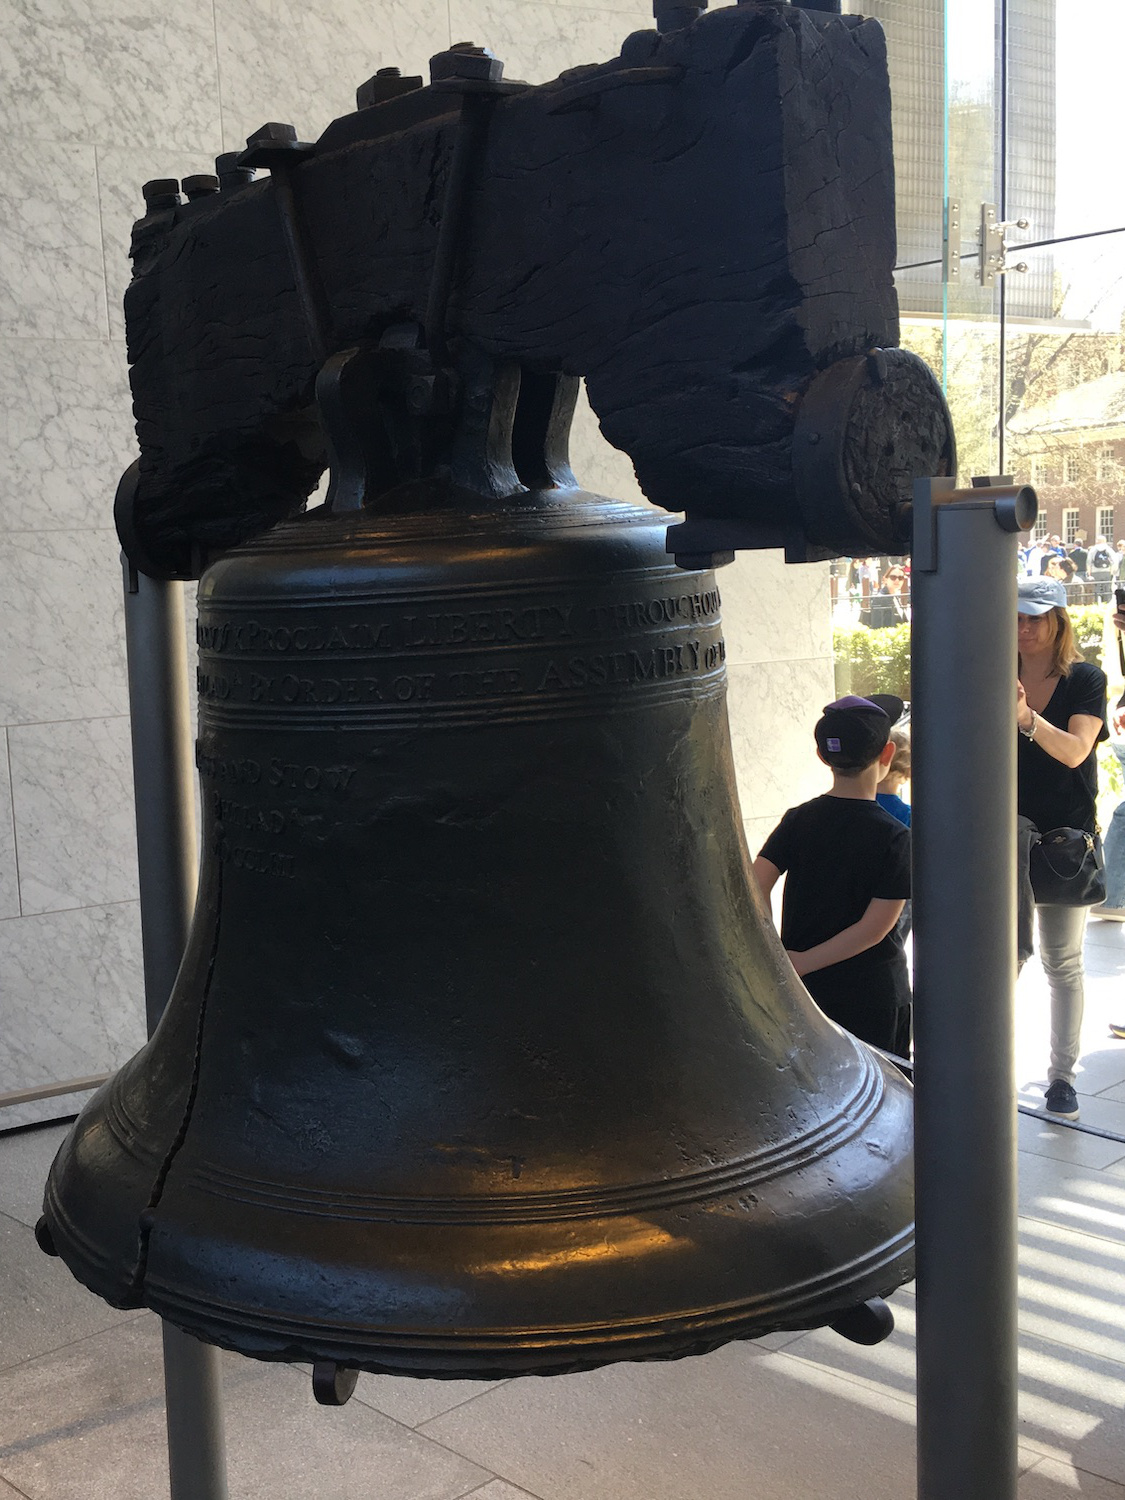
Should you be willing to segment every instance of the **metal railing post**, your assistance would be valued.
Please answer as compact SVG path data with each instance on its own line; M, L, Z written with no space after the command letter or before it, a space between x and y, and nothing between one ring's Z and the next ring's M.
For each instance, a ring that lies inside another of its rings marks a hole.
M196 891L197 857L187 670L182 583L149 578L124 561L125 617L147 1023L151 1036L168 1000L187 940ZM163 1338L170 1486L171 1500L228 1500L222 1414L220 1352L164 1323Z
M996 481L958 492L951 479L916 482L914 510L912 669L917 1254L918 1500L1015 1500L1017 1483L1017 1258L1016 1098L1014 1073L1017 533L1035 519L1035 493Z

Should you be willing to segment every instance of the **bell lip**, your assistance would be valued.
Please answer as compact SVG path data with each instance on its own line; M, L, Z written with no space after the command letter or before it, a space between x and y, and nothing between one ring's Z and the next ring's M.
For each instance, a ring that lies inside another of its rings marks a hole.
M737 1302L608 1324L568 1324L544 1328L419 1331L374 1328L367 1339L345 1338L332 1326L268 1314L259 1318L212 1298L198 1302L150 1278L145 1285L145 1305L193 1337L256 1359L302 1363L326 1360L369 1372L420 1377L486 1379L500 1375L565 1373L625 1361L666 1360L706 1352L730 1342L755 1339L778 1331L803 1331L823 1326L870 1297L885 1297L914 1277L914 1222L867 1255L785 1288Z

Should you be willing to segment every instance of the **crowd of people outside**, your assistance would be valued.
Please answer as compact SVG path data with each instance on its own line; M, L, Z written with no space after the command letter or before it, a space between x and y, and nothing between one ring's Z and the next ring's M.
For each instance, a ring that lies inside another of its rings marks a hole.
M1068 604L1083 603L1109 603L1115 584L1125 580L1125 540L1113 541L1102 535L1096 536L1092 544L1088 544L1084 533L1078 532L1073 543L1066 545L1056 533L1020 549L1020 564L1022 575L1029 578L1047 576L1061 582L1066 590Z
M834 573L835 612L837 616L874 628L884 628L910 622L910 560L884 556L848 560L840 565L841 571Z
M856 1036L902 1059L910 1055L912 1001L905 945L910 927L910 743L908 706L890 694L849 695L825 707L814 731L816 754L833 776L830 791L787 812L753 861L758 884L766 900L784 875L780 937L797 974L825 1014ZM1088 918L1125 922L1125 798L1112 815L1103 857L1098 822L1097 745L1108 738L1106 673L1082 656L1068 613L1068 555L1054 549L1051 538L1021 552L1017 612L1018 675L1013 687L1016 704L1020 968L1037 946L1052 1002L1044 1108L1057 1118L1076 1119L1080 1108L1075 1086L1084 1003L1084 937ZM909 566L891 559L868 559L854 565L879 587L868 594L873 628L909 619ZM1082 571L1109 598L1125 556L1098 537L1082 558ZM1125 770L1125 694L1112 713L1115 754ZM1077 874L1060 870L1049 850L1077 849ZM1115 608L1111 621L1120 636L1125 629L1125 611ZM1125 1040L1125 1018L1109 1032Z
M1125 539L1113 540L1099 534L1090 544L1082 531L1077 533L1073 542L1065 545L1056 533L1029 543L1018 552L1021 578L1051 577L1064 585L1068 606L1111 603L1114 586L1125 586ZM911 599L909 559L880 556L843 560L835 566L833 576L834 610L837 621L862 624L874 630L910 622Z

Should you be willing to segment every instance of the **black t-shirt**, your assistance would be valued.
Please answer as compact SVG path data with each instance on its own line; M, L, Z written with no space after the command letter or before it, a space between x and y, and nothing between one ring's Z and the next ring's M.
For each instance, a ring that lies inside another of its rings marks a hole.
M1041 832L1064 826L1094 831L1096 824L1097 770L1095 745L1109 736L1106 724L1106 676L1098 667L1084 661L1075 663L1066 677L1060 678L1048 703L1040 716L1065 731L1073 714L1087 714L1102 721L1092 752L1080 766L1071 769L1052 757L1034 741L1020 734L1017 753L1018 812L1034 822Z
M781 937L787 950L806 951L859 921L872 899L905 900L910 897L910 835L906 827L872 800L823 795L788 811L761 849L761 855L787 875L783 901ZM906 968L901 938L894 928L882 941L858 955L807 976L804 982L817 999L822 988L867 984L878 978L896 985L889 971Z

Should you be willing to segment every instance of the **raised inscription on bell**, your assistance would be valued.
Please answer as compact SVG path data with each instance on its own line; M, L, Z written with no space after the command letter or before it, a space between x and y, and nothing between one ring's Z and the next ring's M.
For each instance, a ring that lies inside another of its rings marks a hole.
M594 640L663 626L684 627L717 620L721 605L719 590L713 587L705 590L662 594L651 598L634 598L605 603L502 606L472 611L422 611L406 605L400 613L380 603L377 618L316 621L298 625L271 622L260 614L245 620L199 618L195 631L199 650L213 656L233 655L251 657L396 653L461 647L534 645ZM338 605L336 600L324 600L325 606Z

